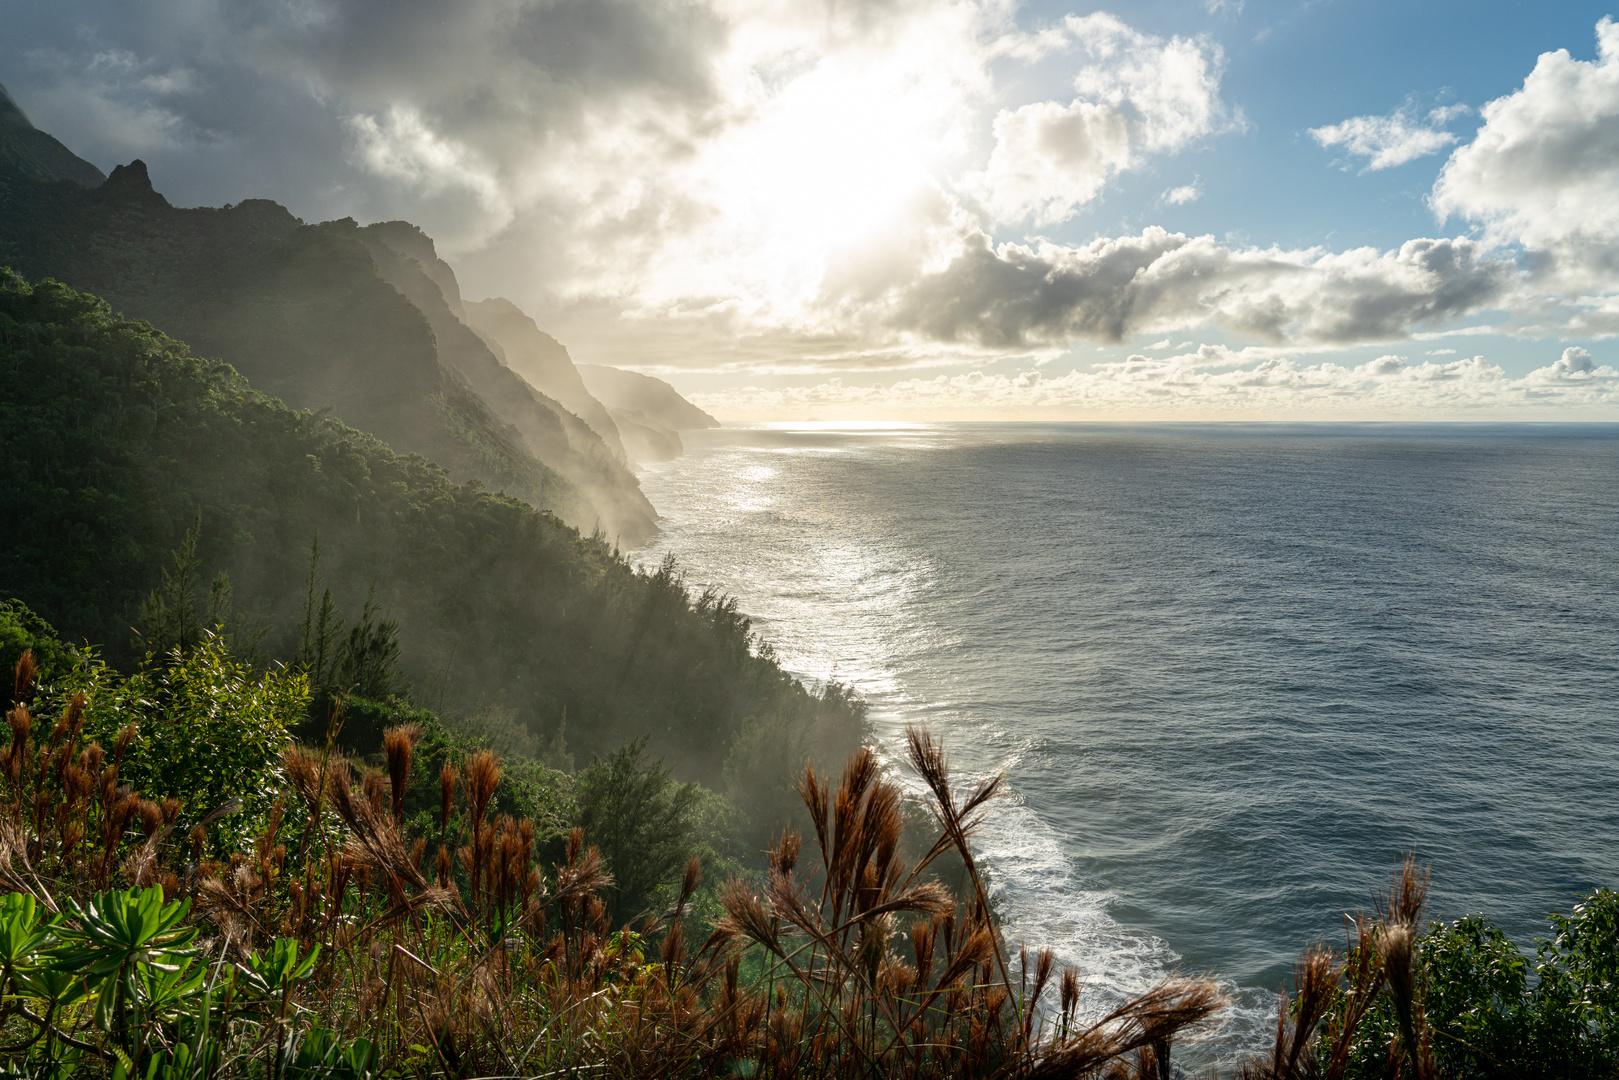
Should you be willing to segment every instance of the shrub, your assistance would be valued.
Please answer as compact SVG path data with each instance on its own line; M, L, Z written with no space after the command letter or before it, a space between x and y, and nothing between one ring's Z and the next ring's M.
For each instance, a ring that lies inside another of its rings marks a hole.
M9 706L13 703L14 685L10 677L24 651L30 651L42 679L49 680L65 672L72 663L72 650L60 641L52 626L26 606L20 599L0 600L0 666L0 694Z
M1000 781L954 793L937 744L916 732L910 758L928 782L938 837L914 863L898 850L903 798L868 748L854 754L836 788L806 769L801 791L814 826L814 853L792 832L772 846L764 888L734 879L721 891L722 916L699 948L685 931L701 868L688 862L669 910L635 927L612 928L601 894L612 879L578 828L549 872L536 860L534 823L488 812L502 769L494 754L479 750L447 770L437 856L427 859L432 837L415 834L402 805L423 732L408 724L385 733L386 770L356 774L344 758L290 746L282 757L285 784L259 835L221 861L197 860L155 827L140 836L110 764L98 797L80 798L80 763L100 767L88 748L75 755L82 700L37 743L26 708L11 710L12 746L0 759L0 889L0 1003L7 1050L30 1078L97 1072L119 1077L364 1076L831 1077L1134 1077L1166 1074L1171 1041L1218 1010L1222 998L1207 980L1170 979L1095 1022L1076 1013L1078 980L1045 950L1012 966L967 845ZM670 807L688 802L635 744L596 766ZM953 850L972 878L963 903L926 878L933 858ZM99 833L87 852L72 839L80 825ZM1046 1014L1038 1003L1051 988L1061 1008ZM114 868L136 888L108 890Z
M1426 877L1409 862L1381 906L1380 916L1355 920L1356 943L1341 957L1319 948L1306 953L1297 968L1295 996L1284 1000L1272 1053L1249 1062L1241 1075L1250 1080L1383 1080L1407 1077L1423 1080L1578 1080L1619 1075L1619 894L1603 888L1579 900L1570 915L1551 914L1552 938L1539 942L1533 962L1487 918L1475 915L1417 931L1426 893Z
M193 651L148 658L128 677L106 666L92 650L79 653L70 671L49 690L58 708L78 693L85 695L84 736L109 748L122 744L121 732L134 730L120 764L122 779L140 791L180 798L186 818L194 820L234 798L262 811L272 788L279 756L308 703L308 683L302 675L279 665L257 672L234 659L223 637L206 631Z

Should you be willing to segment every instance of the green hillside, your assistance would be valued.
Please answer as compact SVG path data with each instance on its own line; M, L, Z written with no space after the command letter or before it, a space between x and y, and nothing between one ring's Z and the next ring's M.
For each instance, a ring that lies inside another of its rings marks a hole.
M459 321L464 341L436 322L445 298L417 262L378 242L393 234L362 231L351 219L308 227L273 201L253 200L216 209L176 209L154 190L142 162L116 168L105 184L93 189L41 179L0 159L0 261L35 281L48 276L105 297L119 312L148 321L205 354L224 358L261 389L299 408L326 409L404 453L422 453L460 482L475 478L589 530L596 527L630 545L655 532L655 515L632 476L606 449L579 451L565 433L548 441L533 438L535 426L562 430L570 416L529 390ZM586 438L589 427L571 417Z
M583 761L641 735L684 776L718 785L728 756L734 769L810 751L842 754L860 738L860 709L836 691L814 696L754 649L747 620L714 596L690 599L672 569L639 574L608 546L517 500L455 483L443 469L330 418L290 410L219 361L205 360L145 324L117 319L105 302L50 281L33 286L8 271L0 288L0 465L8 478L0 503L12 537L0 554L0 596L17 596L71 639L87 639L126 659L140 601L158 582L168 555L200 513L204 572L229 571L238 606L273 628L263 644L271 655L291 656L302 611L311 540L319 533L323 572L344 609L357 614L368 588L400 626L403 671L418 687L434 687L451 712L499 706L545 738L565 723L569 749ZM298 244L348 244L340 229L297 230Z

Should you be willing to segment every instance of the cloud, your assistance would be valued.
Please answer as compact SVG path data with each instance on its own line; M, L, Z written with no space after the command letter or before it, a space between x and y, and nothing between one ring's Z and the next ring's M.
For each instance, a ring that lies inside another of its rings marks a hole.
M1163 202L1173 205L1184 205L1198 200L1202 194L1200 184L1195 180L1191 184L1179 186L1165 191L1161 196Z
M1489 106L1478 138L1455 152L1434 192L1435 209L1481 225L1476 236L1413 240L1389 250L1248 246L1156 228L1074 244L1023 235L1016 222L1060 222L1099 197L1110 182L1244 122L1221 97L1222 51L1205 37L1155 37L1102 13L1022 31L1015 0L886 0L831 6L776 0L465 0L451 19L431 0L155 0L139 5L89 0L8 10L0 66L34 119L105 168L139 154L179 205L273 196L307 219L406 217L423 225L455 262L468 295L513 295L586 360L722 370L847 372L1052 361L1077 337L1112 342L1212 328L1293 348L1395 341L1500 308L1593 337L1619 330L1612 275L1547 278L1615 251L1612 97L1614 28L1600 25L1601 59L1591 64L1548 53L1519 92ZM1049 57L1066 68L1064 92L1027 89ZM1408 129L1436 130L1459 115L1454 107L1403 120ZM1164 204L1185 205L1200 192L1197 181L1163 192ZM1555 165L1559 153L1573 164L1563 191Z
M1503 297L1516 276L1512 262L1484 257L1477 243L1465 238L1411 240L1392 252L1365 248L1340 252L1229 247L1208 236L1193 237L1153 227L1136 236L1102 239L1074 248L1043 241L994 245L984 234L965 241L955 257L938 271L920 276L894 298L889 323L945 342L966 338L1007 347L1087 337L1119 342L1132 334L1195 326L1215 326L1270 341L1349 343L1401 339L1416 325L1441 321L1488 309Z
M1364 171L1376 171L1398 166L1438 152L1456 143L1459 138L1439 126L1468 111L1465 106L1453 106L1432 110L1424 122L1417 119L1409 103L1388 116L1357 116L1333 125L1309 129L1309 134L1324 148L1343 146L1349 154L1369 159Z
M712 5L681 0L465 0L447 18L443 5L423 0L157 0L136 6L103 0L16 16L27 28L8 28L0 52L10 88L29 103L35 121L105 167L137 153L147 159L160 186L181 203L234 201L248 195L274 196L305 217L412 217L456 251L478 247L516 213L553 211L615 179L646 176L737 115L735 98L721 82L730 24ZM149 116L167 132L159 141L97 118ZM593 165L567 178L556 167L588 157ZM36 47L20 57L11 50L28 38Z
M1150 156L1173 152L1229 123L1228 111L1218 95L1224 55L1218 46L1203 39L1175 37L1168 40L1137 32L1109 14L1099 13L1081 17L1069 16L1062 26L1070 47L1089 61L1072 80L1077 96L1066 103L1050 99L999 112L993 123L995 143L985 171L968 178L964 187L978 196L995 219L1004 222L1031 220L1038 225L1062 222L1097 196L1110 177L1139 165Z
M353 138L354 154L373 175L397 181L426 198L448 195L454 201L469 196L480 211L474 218L481 229L474 239L485 240L510 223L516 214L491 163L466 144L438 134L415 109L395 105L380 116L359 114L346 120Z
M1049 415L1062 417L1216 415L1236 417L1336 417L1391 418L1438 415L1499 418L1606 414L1619 402L1619 372L1609 365L1595 366L1575 348L1550 365L1515 379L1482 357L1414 364L1394 353L1358 365L1304 364L1285 358L1271 358L1248 366L1220 368L1216 351L1159 359L1136 354L1125 360L1054 376L1031 370L1009 375L982 372L900 380L890 384L855 385L834 377L815 386L780 389L751 386L727 392L692 395L703 408L729 419L800 419L809 412L837 418Z
M1435 185L1431 203L1441 217L1456 215L1483 225L1485 238L1497 244L1518 244L1533 254L1544 278L1571 294L1590 287L1612 294L1619 230L1619 90L1619 26L1606 17L1596 27L1598 51L1596 61L1574 60L1566 49L1543 54L1519 90L1487 104L1481 111L1484 124L1473 141L1450 156Z
M27 60L32 67L52 74L52 89L33 98L33 122L52 128L63 115L72 115L75 126L95 142L132 155L177 147L190 142L210 142L217 134L188 118L176 107L178 102L196 90L196 73L185 67L139 56L125 49L104 47L76 60L54 47L30 50Z
M1560 358L1546 368L1538 369L1532 374L1538 381L1591 380L1602 378L1589 352L1582 347L1572 346L1565 349ZM1611 372L1611 368L1603 367L1600 371Z

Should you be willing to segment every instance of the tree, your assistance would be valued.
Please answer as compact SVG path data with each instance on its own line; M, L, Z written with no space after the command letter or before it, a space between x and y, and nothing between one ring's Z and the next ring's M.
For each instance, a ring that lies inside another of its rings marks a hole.
M233 588L229 576L221 570L210 584L206 605L199 607L197 592L201 576L201 560L197 552L201 536L201 511L171 555L173 570L161 569L161 583L144 598L137 615L139 644L150 655L191 654L209 633L219 636L232 651L251 661L268 628L251 626L234 611Z
M374 580L369 588L360 619L344 637L344 623L329 588L324 585L320 572L320 549L318 534L312 542L303 618L299 627L300 646L297 664L308 677L317 702L327 702L339 696L354 696L380 702L409 695L399 671L400 655L397 620L383 618Z
M610 914L616 925L632 919L647 910L660 886L674 882L697 847L703 794L696 783L678 784L671 779L661 760L649 761L645 759L646 736L629 742L605 759L596 759L578 775L579 823L589 841L599 847L616 884L616 897Z
M201 532L200 511L193 526L186 531L179 546L172 552L173 572L166 568L161 570L161 583L148 594L139 609L137 632L147 652L163 656L177 649L188 654L199 642L204 627L203 616L198 607L196 591L201 571L197 548ZM211 592L208 616L217 615L215 606L220 599L229 602L228 578L223 585L217 578Z

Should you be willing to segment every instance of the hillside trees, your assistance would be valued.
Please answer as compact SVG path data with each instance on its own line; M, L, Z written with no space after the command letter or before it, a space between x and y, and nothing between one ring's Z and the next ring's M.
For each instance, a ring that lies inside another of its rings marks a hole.
M322 574L340 608L363 612L366 599L398 624L399 672L417 686L436 686L450 711L499 705L548 742L567 720L568 751L587 762L639 737L681 777L717 787L737 734L763 726L795 732L810 756L840 758L860 739L860 703L834 690L811 693L756 648L749 623L733 602L711 593L692 598L673 564L640 573L599 537L586 536L524 503L459 484L421 456L404 456L327 416L293 411L254 390L228 365L200 358L145 324L120 320L98 299L49 281L31 286L9 272L0 284L0 463L10 480L0 494L13 539L0 553L0 595L18 596L68 638L104 644L108 661L128 667L138 659L129 632L175 549L201 518L194 554L204 576L228 573L235 607L276 628L263 641L266 656L293 659L307 595L309 543L320 536Z

